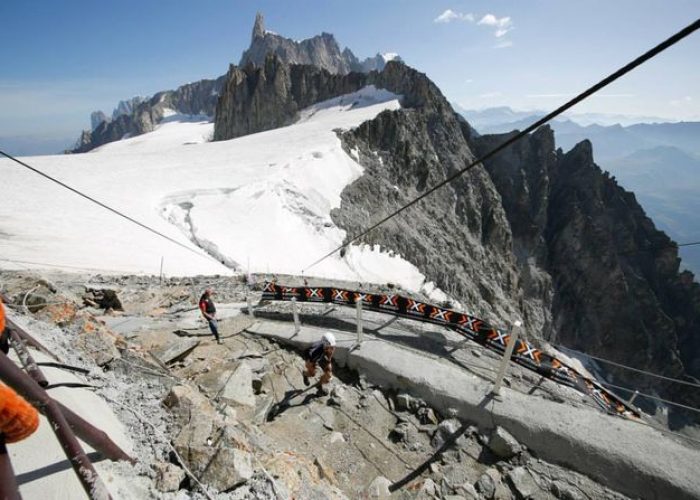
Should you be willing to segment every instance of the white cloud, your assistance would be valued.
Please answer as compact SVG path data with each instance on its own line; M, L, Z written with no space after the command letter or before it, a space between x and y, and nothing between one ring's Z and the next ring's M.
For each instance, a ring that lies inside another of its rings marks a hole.
M502 93L498 91L493 91L495 92L491 92L480 94L478 97L482 99L490 99L502 96Z
M498 17L493 14L488 13L484 15L476 23L476 17L471 13L463 13L455 11L451 9L447 9L432 21L435 23L441 23L445 24L457 21L472 23L490 28L495 28L494 35L497 38L502 40L493 47L499 49L513 46L513 41L501 39L514 28L512 20L510 16Z
M495 35L498 39L503 36L513 29L513 25L512 20L509 16L506 16L499 18L492 14L486 14L479 20L477 24L496 28Z
M444 12L434 19L434 23L449 23L453 21L474 22L475 18L473 14L469 13L462 13L456 12L450 9L444 10Z

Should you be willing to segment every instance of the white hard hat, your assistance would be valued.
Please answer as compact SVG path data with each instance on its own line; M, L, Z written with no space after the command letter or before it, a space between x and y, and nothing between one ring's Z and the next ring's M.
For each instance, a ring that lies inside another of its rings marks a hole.
M322 341L325 346L329 346L333 347L336 345L336 341L335 336L331 333L329 332L325 332L322 338Z

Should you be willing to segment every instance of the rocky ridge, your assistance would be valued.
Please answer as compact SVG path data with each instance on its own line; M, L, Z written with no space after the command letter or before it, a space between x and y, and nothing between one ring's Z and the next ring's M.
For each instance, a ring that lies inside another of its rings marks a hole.
M215 80L203 80L193 83L184 85L174 90L159 92L149 99L135 98L128 101L122 101L114 111L113 116L110 120L101 112L93 113L92 118L93 129L83 131L80 138L70 153L83 153L107 143L138 135L152 131L162 119L168 110L187 115L202 115L210 117L214 115L217 98L224 81L223 75Z
M184 85L174 90L162 91L149 98L137 96L120 102L109 117L102 110L91 113L91 130L84 130L70 153L83 153L107 143L149 132L163 119L165 109L188 115L201 115L214 118L217 106L217 100L224 82L232 79L230 69L229 73L214 80L204 80ZM253 69L267 66L266 58L271 54L287 64L311 65L328 71L333 74L346 74L350 72L360 72L381 71L389 60L402 61L398 54L379 54L361 61L347 48L341 51L333 35L326 33L298 42L265 30L263 15L258 13L254 24L250 46L242 55L239 66L250 73ZM279 103L263 104L268 115ZM250 128L262 125L254 122ZM245 121L247 117L243 116L238 120Z
M679 272L680 259L672 241L648 218L632 193L626 191L594 163L592 143L584 141L566 153L556 149L553 131L545 126L485 164L502 198L513 235L513 249L524 275L533 275L532 269L545 279L525 288L528 295L540 295L543 289L554 297L549 305L551 322L542 332L543 338L598 356L674 378L700 377L697 360L700 354L696 337L700 319L700 287L689 272ZM657 391L667 399L699 407L700 398L686 387L665 383L627 371L606 367L613 383L647 392ZM474 138L475 149L481 155L501 143L508 135L494 135ZM682 426L682 418L674 421L677 411L671 411L672 426ZM654 404L648 399L641 406L654 413Z
M341 51L339 46L333 35L329 33L325 33L300 41L295 41L265 29L264 16L259 12L256 17L252 33L250 47L243 53L238 66L244 67L250 64L260 67L264 66L267 56L272 53L288 64L297 65L311 65L336 74L346 74L352 72L367 72L373 70L381 71L388 60L400 59L397 54L376 55L361 62L348 47Z

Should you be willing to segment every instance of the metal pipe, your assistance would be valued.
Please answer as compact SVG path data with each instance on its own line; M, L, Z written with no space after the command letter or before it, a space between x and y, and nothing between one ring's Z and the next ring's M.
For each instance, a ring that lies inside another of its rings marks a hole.
M94 426L65 406L57 402L67 420L70 427L79 438L93 448L101 453L107 458L114 461L124 460L134 464L136 460L123 451L107 434ZM16 331L23 340L32 345L32 341L40 347L37 348L44 351L44 347L10 320L6 318L12 329ZM15 391L19 392L18 388L12 387ZM30 398L25 397L29 402ZM1 373L0 378L4 378Z
M500 391L507 367L512 355L518 336L518 331L521 325L521 321L515 321L513 330L501 361L494 385L491 393L497 396L500 396Z
M633 394L630 398L628 402L629 406L633 405L634 402L636 398L639 394L639 390L635 390Z
M133 463L137 462L112 441L106 433L95 427L61 403L57 402L70 427L80 439L112 461L124 460ZM13 383L6 375L7 370L0 368L0 379L21 395L43 413L43 409L33 402L49 395L40 387L26 374L20 370L4 354L0 358L0 362L7 360L6 365L11 372L20 372L14 377L22 379L22 383Z
M299 317L297 301L296 297L292 297L291 302L292 302L293 318L295 326L295 334L299 332L300 330L300 321Z
M14 329L25 342L29 345L37 349L51 357L57 361L61 361L56 355L44 346L22 328L17 325L16 323L6 316L6 324L8 328Z
M115 443L111 439L106 433L88 422L58 401L57 403L59 407L65 416L70 427L80 439L93 448L101 453L107 458L113 461L123 460L135 464L136 460L130 456Z
M4 434L0 433L0 498L3 500L21 500L21 496L19 490L16 480L15 474L5 444Z
M29 375L42 387L46 387L50 384L37 364L29 352L24 342L15 329L10 329L10 333L12 341L12 345L20 361Z
M5 383L46 416L64 452L89 498L93 500L99 500L112 499L108 491L85 453L68 423L59 405L33 380L20 369L5 355L0 352L0 376Z
M356 302L356 314L357 336L357 342L359 346L362 343L363 339L363 333L362 310L362 299L358 299Z

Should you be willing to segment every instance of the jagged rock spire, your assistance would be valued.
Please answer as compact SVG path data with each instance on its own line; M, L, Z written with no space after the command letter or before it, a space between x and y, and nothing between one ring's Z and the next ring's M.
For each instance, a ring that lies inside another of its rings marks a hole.
M251 43L252 43L258 38L263 38L265 33L264 24L264 17L261 12L257 12L252 34Z

